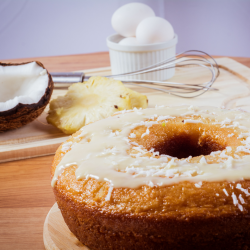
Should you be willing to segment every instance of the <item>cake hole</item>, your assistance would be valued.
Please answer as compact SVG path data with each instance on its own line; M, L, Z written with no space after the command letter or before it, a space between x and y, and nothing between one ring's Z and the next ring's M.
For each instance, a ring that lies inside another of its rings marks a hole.
M209 135L205 137L196 136L188 134L183 133L169 138L162 143L154 146L154 150L159 152L160 155L164 154L179 158L179 159L184 158L186 158L190 156L194 157L202 155L208 155L212 152L217 151L221 151L225 149L227 145L222 145L217 142L211 137Z
M142 146L149 151L154 148L154 152L159 152L159 155L168 155L179 159L191 157L196 157L204 155L209 155L213 152L218 151L222 151L226 149L226 147L232 145L232 143L236 143L237 141L233 142L231 137L226 136L233 131L227 128L222 128L218 125L211 124L204 121L204 123L190 124L189 123L185 124L182 122L184 117L179 117L167 122L165 127L162 125L163 121L150 127L150 132L145 136L141 136L146 132L147 128L146 126L139 126L132 130L133 134L140 135L130 140Z

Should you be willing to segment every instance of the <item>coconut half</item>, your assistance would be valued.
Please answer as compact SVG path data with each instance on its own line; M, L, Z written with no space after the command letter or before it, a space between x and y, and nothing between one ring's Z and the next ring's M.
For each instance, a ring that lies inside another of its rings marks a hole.
M0 63L0 131L3 131L20 127L34 120L42 113L49 101L52 94L54 85L51 77L41 62L35 61L37 62L27 62L19 64L12 64Z

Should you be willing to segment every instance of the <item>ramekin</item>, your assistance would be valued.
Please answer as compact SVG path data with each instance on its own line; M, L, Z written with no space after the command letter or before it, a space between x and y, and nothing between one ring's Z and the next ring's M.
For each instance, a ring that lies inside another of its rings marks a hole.
M120 45L118 42L124 38L118 34L113 34L107 38L107 44L109 51L111 66L112 73L113 75L125 73L138 70L158 63L175 56L176 52L176 46L178 39L177 35L175 34L174 38L166 42L154 44L131 46L125 45ZM170 69L156 71L132 76L120 77L118 78L124 79L157 80L166 80L174 76L175 69L174 67Z

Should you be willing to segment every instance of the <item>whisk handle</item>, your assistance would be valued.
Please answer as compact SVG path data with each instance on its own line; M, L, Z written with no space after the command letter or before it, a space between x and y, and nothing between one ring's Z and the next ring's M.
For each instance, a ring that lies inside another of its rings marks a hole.
M82 72L52 72L50 74L54 83L70 83L83 82L85 78L85 74Z

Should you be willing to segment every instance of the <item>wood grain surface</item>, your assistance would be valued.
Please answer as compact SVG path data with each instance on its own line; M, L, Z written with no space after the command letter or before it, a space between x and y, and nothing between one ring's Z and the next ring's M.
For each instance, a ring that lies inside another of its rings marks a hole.
M33 158L28 160L23 160L0 164L0 250L34 250L45 249L43 242L43 225L47 214L55 202L50 184L50 168L53 156ZM108 53L104 52L102 53L54 57L36 58L32 58L32 60L38 60L42 62L49 71L72 71L90 68L106 67L110 65ZM232 58L235 60L249 67L250 67L250 58ZM11 60L12 62L23 61L30 61L30 59L20 59L16 60ZM5 62L10 61L5 59Z
M110 66L109 56L109 52L101 52L97 53L87 54L74 55L64 56L44 57L28 58L20 59L2 60L2 62L13 62L17 63L31 61L38 61L42 62L47 69L48 71L55 72L62 72L75 71L79 70L97 68ZM250 68L250 63L249 66Z

